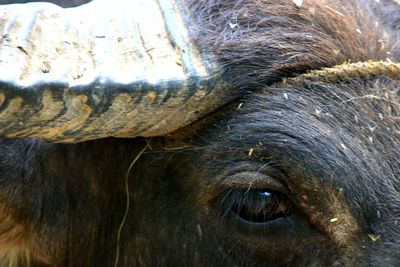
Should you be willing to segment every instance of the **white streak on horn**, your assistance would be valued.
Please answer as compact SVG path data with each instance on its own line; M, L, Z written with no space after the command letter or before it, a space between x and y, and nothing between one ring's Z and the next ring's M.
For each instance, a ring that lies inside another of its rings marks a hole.
M17 4L0 7L1 19L14 16L6 22L2 34L2 48L0 58L0 71L4 80L12 81L16 85L23 86L41 82L61 82L71 86L90 84L95 80L102 82L109 80L124 84L140 81L145 81L153 84L164 81L185 80L188 76L205 77L210 75L209 71L211 64L205 61L195 47L189 40L184 20L176 2L159 0L98 0L79 7L63 9L54 5L38 3L26 5ZM19 68L9 68L10 64Z

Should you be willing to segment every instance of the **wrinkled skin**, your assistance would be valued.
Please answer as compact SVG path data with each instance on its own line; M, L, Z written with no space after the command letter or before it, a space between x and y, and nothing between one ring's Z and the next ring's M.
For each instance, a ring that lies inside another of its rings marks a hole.
M349 80L330 84L314 82L301 87L275 85L275 81L307 70L341 63L345 60L392 59L399 60L399 41L396 20L400 18L396 3L382 0L380 4L360 0L362 10L351 0L343 9L339 1L305 1L302 13L289 1L217 1L196 1L190 5L198 16L193 22L193 38L198 38L199 47L214 51L234 89L243 92L237 100L198 122L165 137L149 139L105 139L72 145L50 144L34 139L15 140L0 139L0 251L4 264L46 266L113 266L119 251L118 266L397 266L400 261L400 119L399 96L400 80L381 77ZM256 224L239 218L230 207L227 192L243 190L281 191L293 205L289 216ZM127 204L126 192L128 187L130 204L119 240L118 234ZM124 181L131 163L145 146L145 151L134 165ZM228 19L233 19L240 27L228 25ZM337 12L320 8L327 4ZM307 7L315 8L313 13Z

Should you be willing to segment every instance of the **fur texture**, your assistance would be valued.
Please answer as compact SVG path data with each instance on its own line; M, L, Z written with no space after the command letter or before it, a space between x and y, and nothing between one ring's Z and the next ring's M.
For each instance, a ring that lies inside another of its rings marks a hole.
M223 68L224 77L238 94L238 99L198 122L168 136L150 139L150 147L133 167L127 183L124 179L132 161L147 142L141 138L129 140L105 139L71 145L49 144L37 139L20 140L0 139L0 266L114 266L119 247L119 266L395 266L399 264L400 232L400 79L383 77L348 78L332 83L310 81L301 86L276 83L281 80L301 73L350 61L385 60L400 61L398 24L400 13L398 2L387 0L375 1L307 0L299 7L291 1L263 0L182 0L181 4L190 15L189 23L192 36L200 48L219 62ZM287 217L256 225L235 215L229 207L238 200L229 196L238 190L280 191L292 202L294 209ZM117 235L126 207L126 187L131 204L119 241Z

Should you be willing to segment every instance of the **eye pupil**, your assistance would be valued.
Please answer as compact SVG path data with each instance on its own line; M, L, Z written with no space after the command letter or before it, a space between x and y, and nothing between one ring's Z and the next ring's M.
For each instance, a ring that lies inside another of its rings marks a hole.
M282 193L274 191L252 190L244 190L237 192L231 209L237 216L246 221L254 223L262 223L278 219L278 218L287 217L291 213L292 207L291 203Z

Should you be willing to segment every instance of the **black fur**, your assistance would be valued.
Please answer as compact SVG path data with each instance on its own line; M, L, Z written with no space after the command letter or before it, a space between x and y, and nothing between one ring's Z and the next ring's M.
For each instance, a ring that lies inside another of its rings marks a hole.
M118 250L120 266L395 266L400 262L400 109L400 80L381 77L343 80L333 83L309 82L303 87L276 84L279 80L313 69L340 64L346 61L386 60L399 61L399 4L395 1L326 1L308 0L299 8L290 1L258 0L235 1L221 0L181 0L189 13L197 15L190 20L191 33L200 48L213 54L223 67L225 78L242 97L196 123L168 136L146 140L138 138L130 140L104 139L72 145L50 144L34 139L15 140L0 139L0 256L5 264L63 266L114 266ZM234 202L225 193L244 188L282 191L295 206L289 217L261 225L254 225L238 220L224 203ZM117 238L126 207L125 176L132 161L147 144L147 150L134 165L127 181L131 205L120 238Z

